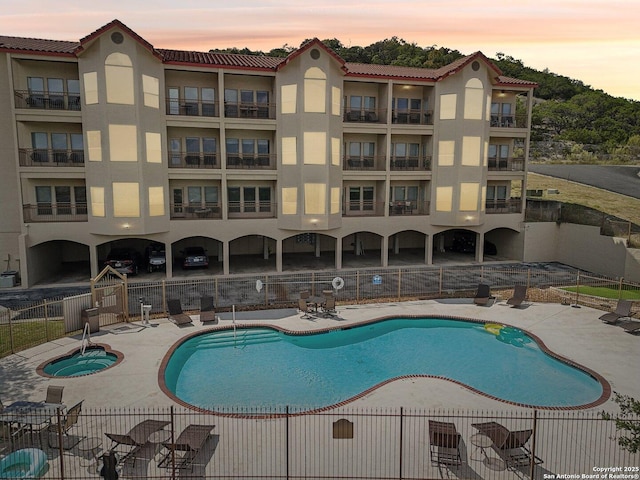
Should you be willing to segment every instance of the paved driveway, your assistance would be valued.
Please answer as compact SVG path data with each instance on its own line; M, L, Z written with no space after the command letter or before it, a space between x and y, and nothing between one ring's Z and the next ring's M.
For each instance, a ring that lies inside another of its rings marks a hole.
M636 198L640 198L640 166L614 166L592 165L551 165L529 164L529 172L565 179L618 193Z

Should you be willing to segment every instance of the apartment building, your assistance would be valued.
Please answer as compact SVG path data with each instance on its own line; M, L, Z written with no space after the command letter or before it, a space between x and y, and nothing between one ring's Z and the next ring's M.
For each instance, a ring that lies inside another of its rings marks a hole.
M166 277L180 275L183 252L189 245L205 247L211 274L233 274L249 261L258 271L284 271L306 257L331 270L357 266L360 259L387 267L410 251L422 264L432 264L451 251L466 252L466 261L522 258L525 181L534 83L503 76L499 69L479 51L438 70L348 63L315 38L285 58L157 49L117 19L76 42L0 36L0 148L1 176L0 259L19 272L24 285L34 285L65 271L67 265L80 265L88 277L98 275L110 250L117 248L135 249L142 256L152 243L166 249Z

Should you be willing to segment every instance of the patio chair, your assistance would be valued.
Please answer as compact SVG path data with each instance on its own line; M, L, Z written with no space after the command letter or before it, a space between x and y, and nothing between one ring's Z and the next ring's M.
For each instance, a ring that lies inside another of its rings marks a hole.
M183 430L174 442L168 441L162 444L168 451L158 464L159 468L170 468L174 466L173 458L175 460L175 468L181 468L192 467L195 459L198 454L203 447L215 425L204 425L190 424ZM181 452L181 454L176 454L176 452Z
M215 308L214 301L213 297L209 296L202 296L200 300L200 321L203 323L209 323L218 324L218 319L215 313Z
M471 425L492 440L492 447L505 463L508 468L513 470L518 467L523 467L530 466L532 462L536 464L544 463L541 459L533 455L526 445L531 437L533 430L529 429L516 431L511 431L502 425L496 422L484 422Z
M143 446L149 442L149 437L154 433L161 430L172 422L168 421L147 419L139 423L132 428L125 434L121 434L105 433L106 437L110 439L112 443L110 450L116 450L122 446L132 447L129 451L121 452L126 454L122 461L135 456L135 455Z
M56 404L62 404L63 390L65 386L54 386L50 385L47 389L45 403Z
M628 300L620 299L617 304L616 309L612 312L606 313L599 317L599 319L608 324L615 324L619 322L621 318L630 317L631 314L632 302Z
M47 429L48 431L48 441L51 448L60 448L60 432L62 435L62 447L65 451L71 449L81 441L83 437L76 435L71 435L69 432L77 423L82 410L83 401L82 400L68 410L66 414L62 419L60 424L55 423L50 425Z
M513 296L507 300L507 304L513 307L519 307L526 300L527 294L527 289L526 285L514 285L514 291Z
M310 306L304 298L299 298L298 303L298 309L304 314L299 318L304 319L310 319L314 318L312 314L314 310L312 306Z
M177 325L183 325L192 323L192 320L189 315L185 314L182 309L180 299L167 299L167 304L169 312L169 320L174 322Z
M629 320L631 321L622 322L618 325L622 328L628 333L634 334L639 333L640 333L640 322Z
M461 436L458 432L454 423L431 420L428 421L429 429L430 457L432 464L439 466L446 465L444 466L452 465L457 467L462 464L462 460L460 452L460 446Z
M324 302L321 307L324 317L330 317L332 318L338 315L336 308L336 298L332 295L330 296L326 296Z
M489 300L493 298L490 292L490 286L486 284L479 284L474 298L474 304L484 306L488 304Z

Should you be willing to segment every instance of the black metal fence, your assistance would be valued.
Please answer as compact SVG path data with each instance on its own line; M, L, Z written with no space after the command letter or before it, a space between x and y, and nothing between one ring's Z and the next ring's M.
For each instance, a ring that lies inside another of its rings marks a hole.
M396 408L342 408L310 413L291 408L225 411L214 414L169 407L163 408L84 409L78 417L68 419L68 409L55 412L50 422L30 421L24 416L13 424L25 423L30 428L14 438L12 450L34 447L45 452L44 479L91 479L103 465L103 453L117 451L118 475L123 478L328 479L414 479L437 478L492 479L529 478L542 479L561 474L578 475L570 478L610 478L607 473L630 475L616 478L637 479L640 455L631 453L620 447L618 439L629 432L616 430L615 420L605 420L598 412L516 410L504 412L427 410ZM638 426L640 418L626 418ZM448 430L442 434L443 423Z

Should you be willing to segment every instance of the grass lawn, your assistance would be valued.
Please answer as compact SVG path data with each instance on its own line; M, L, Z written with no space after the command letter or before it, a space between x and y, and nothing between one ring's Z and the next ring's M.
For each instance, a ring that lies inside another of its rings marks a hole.
M610 287L602 286L598 287L588 286L579 286L579 294L595 296L611 299L618 299L620 298L630 300L640 300L640 289L633 289L620 291L618 285L613 285ZM576 292L576 287L566 287L562 289L571 292Z
M11 326L7 324L0 325L0 357L8 355L12 353L12 338L13 340L13 351L19 351L65 335L64 324L63 320L50 320L46 325L44 320L30 321L20 320L12 323Z

